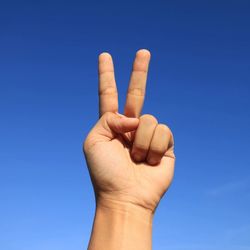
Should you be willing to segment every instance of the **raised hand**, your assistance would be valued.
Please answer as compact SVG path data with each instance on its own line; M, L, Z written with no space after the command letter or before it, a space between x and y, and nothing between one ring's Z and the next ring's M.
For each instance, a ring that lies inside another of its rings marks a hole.
M123 205L131 205L145 209L153 213L161 198L168 188L173 178L175 162L173 136L169 128L163 124L159 124L157 120L154 116L147 114L141 116L141 111L143 106L150 55L148 50L142 49L137 52L134 62L128 90L126 103L124 111L124 115L118 113L118 96L114 73L114 68L111 55L107 53L100 54L99 59L99 111L100 119L88 135L84 143L84 150L88 165L96 196L97 205L100 203L107 205L111 202Z

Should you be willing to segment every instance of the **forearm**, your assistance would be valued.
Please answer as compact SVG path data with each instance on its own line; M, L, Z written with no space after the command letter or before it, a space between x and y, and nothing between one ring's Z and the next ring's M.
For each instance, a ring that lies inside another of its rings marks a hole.
M120 202L112 201L100 201L97 205L95 217L90 241L88 250L134 250L152 250L152 223L153 215L151 211L145 209L132 204L125 204Z

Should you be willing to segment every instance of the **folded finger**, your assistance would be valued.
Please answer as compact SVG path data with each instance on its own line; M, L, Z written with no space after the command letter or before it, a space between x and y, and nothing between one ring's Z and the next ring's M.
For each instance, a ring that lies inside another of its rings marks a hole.
M135 134L132 150L131 154L132 154L133 159L138 162L143 161L145 160L147 155L154 132L155 129L157 125L157 121L156 118L151 115L142 115L139 120L139 124Z
M158 124L156 128L155 129L154 134L151 141L147 157L147 162L152 165L156 165L156 164L160 163L161 160L163 156L164 156L171 145L173 139L171 130L165 125L163 124Z

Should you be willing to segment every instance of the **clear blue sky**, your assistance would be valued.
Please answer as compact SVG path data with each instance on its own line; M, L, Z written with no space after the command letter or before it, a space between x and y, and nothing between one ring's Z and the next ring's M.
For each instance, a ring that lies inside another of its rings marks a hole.
M97 80L97 59L99 52L108 51L113 55L117 82L120 93L120 105L123 106L132 63L135 52L141 48L148 48L152 54L144 113L153 113L160 122L167 123L175 134L176 154L177 158L175 179L170 189L158 207L154 222L153 244L155 250L250 250L250 40L250 1L131 1L120 1L1 1L0 8L0 249L5 250L71 250L86 249L94 213L94 196L81 149L83 139L98 117Z

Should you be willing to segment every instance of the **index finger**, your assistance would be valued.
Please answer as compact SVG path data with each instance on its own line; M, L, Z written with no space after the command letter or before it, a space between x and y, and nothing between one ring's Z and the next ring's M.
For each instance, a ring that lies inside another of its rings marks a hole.
M117 112L118 110L118 96L116 84L115 80L114 69L113 61L111 55L108 53L104 52L99 55L99 68L98 66L99 74L99 114L100 118L105 112Z
M149 51L145 49L140 49L142 50L137 51L135 59L133 65L129 86L127 93L127 97L125 107L124 114L129 117L139 117L143 106L145 94L146 85L148 69L151 55Z

